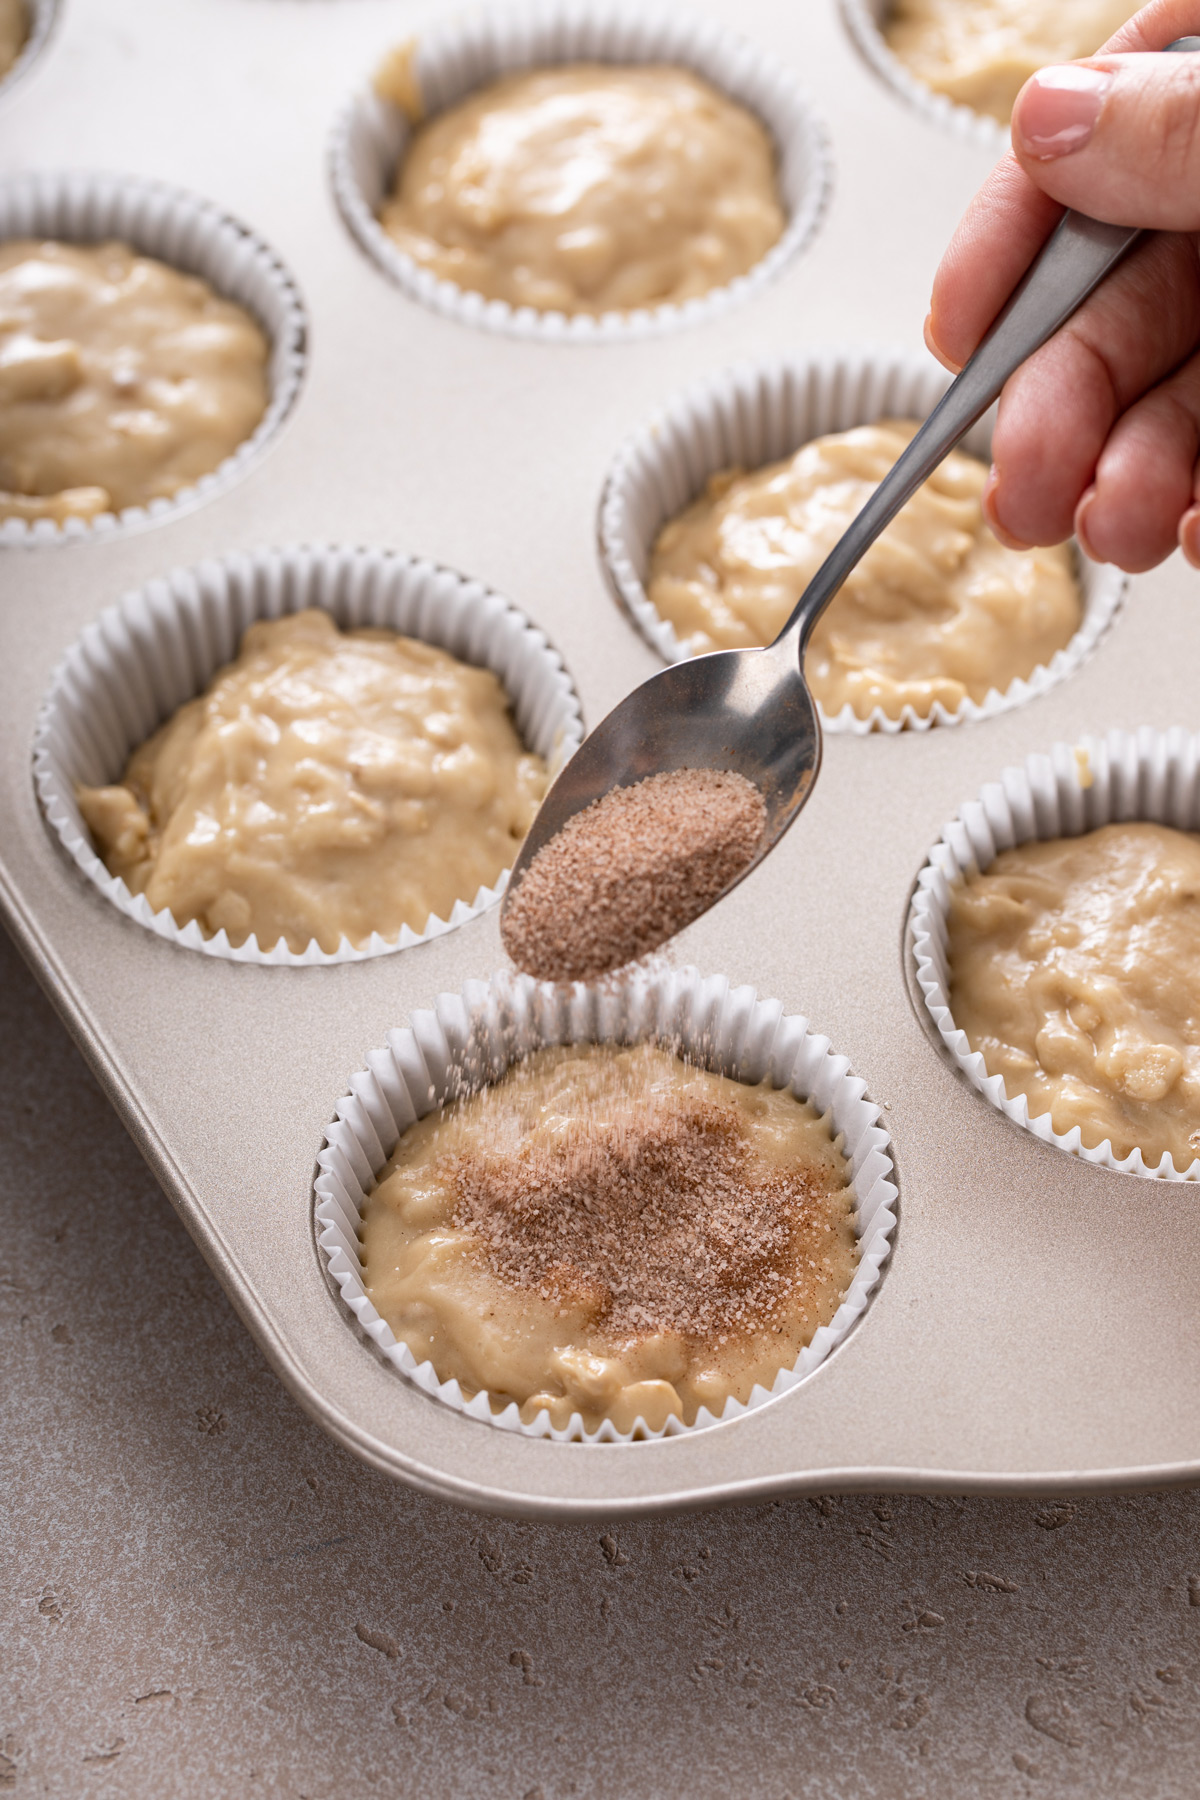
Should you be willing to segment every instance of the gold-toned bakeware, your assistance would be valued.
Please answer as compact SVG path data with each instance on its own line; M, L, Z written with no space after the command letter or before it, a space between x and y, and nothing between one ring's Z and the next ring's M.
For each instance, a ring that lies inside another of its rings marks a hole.
M246 477L148 531L85 536L59 553L0 556L0 912L258 1345L288 1390L341 1445L394 1478L478 1509L565 1519L617 1517L843 1489L1026 1493L1145 1486L1199 1480L1200 1221L1189 1184L1125 1180L1016 1128L965 1083L933 1032L902 941L914 876L961 801L1044 746L1115 728L1194 726L1200 646L1196 577L1178 561L1130 581L1129 598L1083 667L1024 706L953 730L828 737L820 783L801 821L761 869L677 942L679 961L723 973L812 1021L865 1083L889 1136L904 1215L887 1272L857 1328L795 1390L719 1428L645 1443L584 1448L494 1429L429 1399L353 1330L314 1235L314 1160L349 1076L408 1019L503 966L495 908L401 955L287 971L183 952L121 914L62 850L30 778L37 712L63 655L122 595L183 569L267 543L314 541L387 546L465 570L512 599L561 652L589 719L600 717L656 665L655 654L615 611L597 565L592 522L613 448L668 398L717 369L837 341L919 347L932 269L989 162L981 148L954 144L887 97L849 43L832 0L785 6L704 0L707 18L750 34L811 88L831 132L839 190L811 247L754 294L693 330L567 349L462 327L399 296L362 254L331 202L321 165L330 118L380 52L379 10L365 5L237 6L237 32L213 30L211 0L67 0L53 49L0 110L0 172L57 165L66 148L83 167L153 167L244 219L284 254L304 293L312 339L303 403ZM437 26L439 0L392 0L395 37Z

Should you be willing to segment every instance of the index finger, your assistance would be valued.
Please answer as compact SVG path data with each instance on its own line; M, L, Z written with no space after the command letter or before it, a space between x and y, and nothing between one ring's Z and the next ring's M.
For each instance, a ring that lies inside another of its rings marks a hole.
M1160 52L1178 38L1200 32L1200 5L1197 0L1151 0L1094 53L1098 55L1128 52Z
M929 349L948 367L956 372L966 362L1065 211L1063 207L1040 191L1009 152L1000 160L970 204L943 257L935 277L925 333Z

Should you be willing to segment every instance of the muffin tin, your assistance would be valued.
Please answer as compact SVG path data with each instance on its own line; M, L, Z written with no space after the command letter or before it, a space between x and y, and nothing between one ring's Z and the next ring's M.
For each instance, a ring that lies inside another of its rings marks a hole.
M760 869L676 944L676 962L772 997L831 1041L882 1111L900 1191L892 1254L867 1312L817 1369L769 1404L706 1430L631 1445L560 1443L491 1428L421 1393L350 1320L315 1240L315 1159L353 1076L391 1032L503 967L494 907L424 944L332 967L270 967L193 954L122 915L67 855L35 795L31 756L38 712L67 649L126 593L208 559L316 540L397 551L460 571L516 605L558 650L592 724L659 660L606 590L593 536L601 487L621 443L673 395L733 364L840 342L855 356L874 343L917 355L932 268L991 157L890 95L855 51L833 0L795 9L763 0L707 0L703 15L745 35L802 82L829 131L835 186L818 234L770 283L716 317L630 341L558 344L477 330L406 297L363 253L337 211L324 162L334 120L386 49L444 14L427 0L175 0L151 9L130 0L66 6L55 39L0 114L0 170L123 169L191 190L247 224L292 270L312 328L309 372L291 416L236 483L144 530L0 551L0 896L8 924L247 1325L291 1392L335 1438L368 1462L429 1492L500 1512L598 1518L836 1488L1025 1491L1156 1484L1199 1478L1200 1221L1191 1184L1142 1181L1062 1153L990 1107L938 1047L905 938L910 897L931 845L959 807L1028 755L1115 729L1193 727L1200 625L1195 578L1178 562L1131 583L1127 603L1082 668L1008 712L947 730L828 737L821 779L797 825Z

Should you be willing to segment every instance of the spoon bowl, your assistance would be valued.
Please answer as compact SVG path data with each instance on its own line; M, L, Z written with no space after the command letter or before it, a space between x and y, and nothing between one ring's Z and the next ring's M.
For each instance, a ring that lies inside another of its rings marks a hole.
M804 679L793 633L765 648L718 651L671 665L640 684L589 735L553 783L522 846L510 876L509 891L515 890L536 853L575 815L618 786L629 786L653 775L681 768L738 772L760 788L766 807L766 827L754 857L723 892L728 892L768 853L802 808L819 769L822 742L817 710Z

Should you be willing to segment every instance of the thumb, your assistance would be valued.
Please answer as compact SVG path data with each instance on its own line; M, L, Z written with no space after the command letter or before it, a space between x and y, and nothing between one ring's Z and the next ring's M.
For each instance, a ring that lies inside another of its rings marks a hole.
M1050 198L1106 222L1174 231L1200 230L1200 54L1161 53L1090 58L1082 63L1049 66L1034 74L1018 95L1012 119L1013 150L1026 173Z

